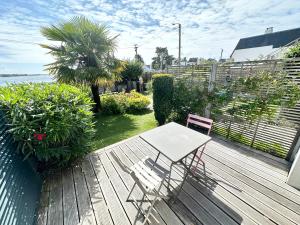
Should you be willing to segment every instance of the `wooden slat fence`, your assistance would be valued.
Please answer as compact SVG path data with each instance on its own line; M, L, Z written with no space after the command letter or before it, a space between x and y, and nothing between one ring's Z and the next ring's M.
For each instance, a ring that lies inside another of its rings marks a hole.
M300 121L300 103L291 109L281 108L279 109L276 117L271 123L267 121L260 121L259 124L246 124L240 121L229 121L229 115L224 117L225 112L221 117L217 117L217 120L214 125L214 132L227 138L250 146L255 148L283 158L289 158L290 154L293 149L295 144L299 137ZM284 60L283 59L275 60L267 60L240 62L233 62L210 64L204 64L195 66L177 67L169 67L167 72L175 74L177 78L190 76L197 77L204 81L212 82L216 85L223 85L239 77L248 76L262 70L266 70L271 72L284 71L288 74L288 77L300 85L300 58ZM230 125L230 133L227 132ZM212 69L214 67L217 69Z

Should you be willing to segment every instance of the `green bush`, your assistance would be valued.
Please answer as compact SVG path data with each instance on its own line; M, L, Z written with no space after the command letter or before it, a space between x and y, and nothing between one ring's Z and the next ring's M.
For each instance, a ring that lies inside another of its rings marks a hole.
M102 109L105 114L121 114L125 113L126 108L127 108L126 98L124 94L106 94L101 96L101 103Z
M129 93L123 93L125 92L114 94L106 94L101 96L101 99L102 109L105 114L122 114L126 112L134 113L136 112L140 112L146 109L147 107L150 103L150 101L148 97L136 92L135 90L134 90Z
M35 84L27 84L11 85L0 88L0 108L5 114L9 127L9 131L17 142L19 150L24 154L26 158L33 155L41 162L52 165L65 164L74 159L83 155L89 151L89 142L94 133L94 129L93 116L91 110L92 104L89 96L76 87L64 84L53 84L37 83Z
M145 110L150 103L150 101L148 97L143 95L139 93L134 90L127 94L126 93L127 105L126 103L127 108L126 111L129 112L139 112Z
M174 88L172 102L172 113L168 116L168 121L173 121L184 124L186 121L188 114L191 113L200 115L204 115L205 108L208 102L207 86L207 82L201 80L197 80L192 78L177 78L174 82Z
M153 90L153 105L155 117L159 124L159 125L163 125L170 114L172 109L173 86L173 79L174 81L173 75L167 74L155 74L153 77L153 82L152 86Z
M300 57L300 43L297 43L297 44L291 47L286 51L285 56L287 58L295 58Z

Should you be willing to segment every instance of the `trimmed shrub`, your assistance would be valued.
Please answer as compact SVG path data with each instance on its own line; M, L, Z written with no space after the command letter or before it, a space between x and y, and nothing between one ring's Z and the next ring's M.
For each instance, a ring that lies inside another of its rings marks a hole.
M127 94L126 95L127 99L126 97L127 105L126 103L127 108L126 111L129 112L140 112L146 109L147 107L150 103L150 101L148 97L143 95L139 93L134 90Z
M153 90L153 103L154 113L155 117L159 124L159 125L163 125L170 114L172 109L173 87L173 79L174 81L173 75L169 74L155 74L153 77L153 82L152 86Z
M85 93L76 87L64 84L56 84L37 83L33 84L25 84L11 85L0 88L0 108L5 114L10 129L7 131L11 133L18 144L18 149L24 154L26 158L33 155L44 164L51 165L60 165L65 164L74 159L83 155L89 151L89 142L93 136L94 130L93 116L91 111L92 105L90 97Z
M105 114L121 114L125 113L126 107L127 109L126 102L126 98L124 94L106 94L101 96L101 103L102 109Z
M140 112L146 109L150 102L149 98L133 90L129 93L123 93L125 92L114 94L106 94L101 96L102 108L103 112L106 114L122 114L126 112L132 112L130 113Z

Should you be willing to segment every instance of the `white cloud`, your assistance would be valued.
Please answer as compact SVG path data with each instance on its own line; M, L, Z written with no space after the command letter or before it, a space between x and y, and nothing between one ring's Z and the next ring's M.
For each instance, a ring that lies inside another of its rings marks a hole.
M62 20L66 20L76 15L84 15L94 20L109 26L113 34L120 34L119 41L119 48L116 55L121 58L132 58L134 54L133 44L139 44L138 51L149 64L157 46L168 47L170 53L177 56L178 46L178 37L177 28L172 26L172 22L180 22L182 26L182 57L210 57L219 58L220 48L224 48L224 56L229 56L240 38L255 35L262 34L266 27L273 26L277 30L294 28L299 26L300 8L299 2L295 0L263 0L259 1L239 0L179 0L175 1L147 0L124 0L120 1L98 0L50 0L46 1L40 0L33 0L26 3L20 0L12 0L1 3L0 8L3 13L0 16L0 63L39 63L44 64L52 61L51 57L37 45L28 43L42 43L46 41L39 32L40 26L58 23ZM22 42L5 41L8 39Z

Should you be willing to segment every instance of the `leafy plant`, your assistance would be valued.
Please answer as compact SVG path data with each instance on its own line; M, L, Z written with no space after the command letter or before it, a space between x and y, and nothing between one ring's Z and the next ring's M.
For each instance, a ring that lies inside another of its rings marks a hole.
M126 97L124 93L120 94L106 94L101 96L102 111L106 114L121 114L125 113L127 106Z
M285 57L288 58L295 58L300 57L300 43L297 43L297 44L289 48L285 54Z
M143 68L141 63L137 61L127 61L125 64L124 69L121 73L121 77L126 80L138 80L138 79L143 73Z
M126 112L133 113L140 112L146 109L147 107L150 103L150 101L148 97L136 92L135 90L134 90L129 93L124 93L110 94L106 94L101 96L102 100L102 108L104 113L109 114L122 114Z
M143 71L143 66L141 62L137 61L133 60L135 61L127 61L125 64L124 69L121 73L121 76L123 80L123 82L126 82L127 84L127 89L128 93L132 88L131 83L131 81L136 81L138 80L141 75L142 77Z
M123 66L122 62L113 57L113 53L116 47L116 36L112 38L109 34L109 30L104 25L100 25L91 21L84 17L75 17L68 22L61 23L56 26L44 27L40 31L48 40L58 42L58 45L51 45L41 44L42 47L50 50L50 54L55 58L55 62L46 65L49 73L54 75L58 82L73 83L82 83L87 84L90 86L93 97L95 103L94 110L96 113L100 107L99 86L106 85L109 81L118 79L118 75L122 70Z
M281 72L272 73L268 71L262 71L254 74L251 74L247 77L241 77L232 82L226 91L231 101L225 109L225 112L230 115L227 133L228 138L230 134L232 121L240 122L245 121L244 125L256 123L256 125L253 138L250 145L253 146L254 144L258 127L262 119L272 122L278 114L281 107L289 108L294 106L300 98L300 89L298 85L287 77L285 73ZM244 126L241 130L245 130Z
M167 74L157 74L153 76L153 105L155 117L159 124L159 125L163 125L170 114L172 110L173 87L173 79L174 81L173 75Z
M183 78L177 78L174 82L174 88L172 102L172 112L168 118L169 121L173 121L178 122L182 124L186 122L187 116L190 113L198 114L200 115L204 115L205 107L207 106L209 97L208 94L207 82L196 79L189 77Z
M143 95L139 93L134 90L127 94L127 107L126 111L129 112L140 112L146 109L150 103L150 101L148 97Z
M26 158L32 155L36 157L40 161L49 164L65 164L74 159L81 156L89 151L89 142L93 136L94 132L94 126L92 112L91 113L92 104L88 95L77 88L66 84L55 84L38 83L34 84L27 84L11 85L0 88L0 108L4 113L10 129L8 130L13 136L18 143L18 150L22 152Z

